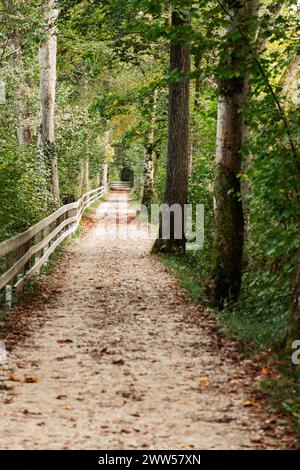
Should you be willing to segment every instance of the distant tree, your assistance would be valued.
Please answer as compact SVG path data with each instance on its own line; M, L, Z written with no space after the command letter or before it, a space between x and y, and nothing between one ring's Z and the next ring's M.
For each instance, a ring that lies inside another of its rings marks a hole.
M51 168L51 182L52 192L57 202L58 206L60 202L60 194L58 170L57 155L55 145L55 110L56 88L56 73L57 51L57 39L56 35L57 29L56 23L58 16L58 10L56 7L56 0L45 0L45 24L44 39L40 47L40 68L41 72L40 79L41 118L38 139L38 143L41 148L47 163L49 163Z
M153 202L154 194L154 177L155 155L155 128L157 117L157 90L154 90L152 100L152 108L150 124L145 140L144 153L144 180L143 189L142 204L149 208Z

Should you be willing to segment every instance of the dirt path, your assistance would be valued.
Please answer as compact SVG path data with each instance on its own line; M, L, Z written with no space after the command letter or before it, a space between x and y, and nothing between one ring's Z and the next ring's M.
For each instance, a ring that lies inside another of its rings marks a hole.
M25 341L18 344L9 356L8 363L0 368L0 449L126 449L139 448L162 449L234 449L255 448L257 441L261 447L280 447L280 443L263 436L262 423L255 415L255 410L243 407L243 403L247 398L248 388L240 386L243 370L231 361L214 352L207 329L194 323L195 307L189 304L173 277L155 260L149 256L150 243L137 238L141 229L135 224L136 240L102 240L100 234L104 227L103 214L109 211L114 204L112 200L99 208L96 214L97 224L69 246L67 257L62 262L58 272L60 288L41 311L36 312L31 325L32 334ZM41 317L46 320L44 326L40 326Z

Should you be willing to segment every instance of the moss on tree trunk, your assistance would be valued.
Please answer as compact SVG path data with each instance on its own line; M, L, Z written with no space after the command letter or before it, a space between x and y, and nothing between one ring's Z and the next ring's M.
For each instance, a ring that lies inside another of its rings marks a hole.
M237 299L240 293L242 268L244 225L243 209L240 197L240 181L236 174L230 169L219 163L217 170L215 186L216 210L216 214L217 230L215 242L215 255L210 296L211 303L222 309L227 304Z

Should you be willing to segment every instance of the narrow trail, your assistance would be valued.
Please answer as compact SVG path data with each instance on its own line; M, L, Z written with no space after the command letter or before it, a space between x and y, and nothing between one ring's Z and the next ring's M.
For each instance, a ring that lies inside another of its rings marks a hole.
M116 194L99 207L95 214L95 225L68 247L68 252L58 268L60 287L56 294L46 302L45 308L33 315L30 336L18 344L9 355L7 364L0 366L0 449L130 449L136 448L163 449L243 449L259 447L280 447L280 443L264 435L261 418L255 416L255 410L243 406L248 390L238 378L244 375L239 366L212 349L208 330L191 320L198 309L189 303L175 280L159 262L149 255L150 242L141 239L139 235L143 229L133 222L136 238L131 240L103 240L100 234L105 224L110 224L106 215L115 204ZM42 316L44 323L41 328L40 321Z

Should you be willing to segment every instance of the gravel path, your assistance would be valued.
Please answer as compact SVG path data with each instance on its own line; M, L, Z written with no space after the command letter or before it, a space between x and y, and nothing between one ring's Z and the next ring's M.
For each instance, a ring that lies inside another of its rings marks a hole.
M132 222L136 235L132 240L104 240L100 235L110 223L108 217L102 218L115 205L114 196L96 210L94 225L78 239L69 245L67 254L56 271L56 284L58 277L60 286L52 297L47 300L45 307L33 315L30 337L18 344L9 355L7 364L0 366L0 449L131 449L135 448L164 449L238 449L254 448L263 438L262 424L251 408L243 406L249 389L240 386L241 371L238 365L214 352L208 330L191 319L202 311L187 302L184 294L166 268L149 255L150 243L138 237L144 229ZM269 440L260 447L281 446Z

